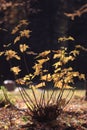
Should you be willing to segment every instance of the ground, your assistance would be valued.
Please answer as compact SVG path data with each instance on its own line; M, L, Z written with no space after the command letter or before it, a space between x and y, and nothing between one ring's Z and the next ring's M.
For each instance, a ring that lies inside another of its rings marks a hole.
M0 110L0 130L87 130L87 101L85 101L83 97L75 96L74 96L68 105L64 108L63 112L59 116L56 121L49 122L45 123L39 123L35 122L32 124L28 121L27 110L27 109L23 101L21 100L23 99L16 99L15 106L17 107L6 105L8 106L5 106L1 105Z

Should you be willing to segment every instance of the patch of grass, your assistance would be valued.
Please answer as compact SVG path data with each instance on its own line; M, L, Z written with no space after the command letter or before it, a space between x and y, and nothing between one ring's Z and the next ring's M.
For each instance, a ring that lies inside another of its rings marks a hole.
M17 99L21 99L21 97L20 92L17 92L13 91L11 92L7 92L9 96L9 97ZM73 97L76 96L80 97L84 97L85 95L85 90L75 90L74 93ZM40 90L36 91L36 95L38 99L40 95L43 90L38 89ZM32 92L31 89L26 89L27 93L33 98ZM70 90L65 90L64 95L63 94L64 98L65 98L67 94L69 91ZM3 93L1 89L0 91L0 97L4 96L3 95ZM61 90L55 90L55 94L58 94L60 91ZM52 90L49 90L49 96L52 92ZM70 97L71 95L73 93L70 93ZM48 91L47 89L46 91ZM46 98L47 98L47 97L46 96Z

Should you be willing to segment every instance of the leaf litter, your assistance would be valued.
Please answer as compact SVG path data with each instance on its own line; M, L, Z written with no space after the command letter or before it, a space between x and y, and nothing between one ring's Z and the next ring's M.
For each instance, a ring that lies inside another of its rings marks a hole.
M27 108L23 101L20 98L18 101L18 98L15 104L15 108L14 106L4 106L0 107L0 130L87 130L87 101L86 101L82 98L77 96L76 98L76 95L64 109L60 116L57 119L57 120L52 121L45 123L34 122L32 123L28 120L29 116L28 118Z

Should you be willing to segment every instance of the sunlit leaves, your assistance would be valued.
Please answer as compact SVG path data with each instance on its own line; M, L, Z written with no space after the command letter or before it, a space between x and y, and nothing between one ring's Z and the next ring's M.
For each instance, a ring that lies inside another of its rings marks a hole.
M18 53L12 50L6 50L5 54L6 58L6 60L11 60L9 59L16 58L18 60L20 60L20 57L16 54Z
M62 81L61 80L57 82L54 82L54 86L60 88L65 87L62 85Z
M13 35L18 34L14 39L14 44L13 44L15 47L15 43L18 43L19 50L18 51L24 54L35 55L34 59L37 60L32 68L34 72L32 73L34 74L27 74L23 76L23 77L16 80L17 83L23 85L29 85L32 79L39 77L41 82L41 83L34 87L38 88L46 85L45 82L53 82L54 86L60 88L70 88L70 84L72 84L74 83L74 79L78 77L80 79L85 79L85 75L78 72L77 71L75 72L72 67L69 67L69 63L75 60L76 56L77 56L80 54L80 50L84 50L86 51L87 49L79 45L76 45L74 50L70 51L66 48L68 47L61 47L57 50L46 50L38 54L32 51L31 52L30 46L26 43L21 42L21 38L29 38L30 36L31 31L27 29L21 30L22 25L28 25L28 22L24 20L22 20L19 24L19 25L15 27L12 31L12 33ZM14 58L17 60L21 60L21 59L17 52L14 50L9 49L4 52L5 51L0 52L0 56L2 56L4 54L6 56L6 60L10 60L10 59ZM15 65L17 66L12 67L11 70L15 75L18 75L22 71L19 66ZM68 37L61 37L57 40L60 42L63 42L71 40L72 41L74 41L74 38L70 36ZM50 72L50 68L52 67L52 73ZM27 71L28 69L28 67L26 67L27 63L25 66ZM11 47L9 44L8 45L8 47ZM21 58L23 56L22 54ZM50 58L52 58L52 60L51 60ZM52 63L50 62L52 61ZM51 67L49 67L50 65ZM44 84L43 82L44 80ZM25 59L26 61L26 58Z
M25 75L23 78L24 81L28 81L32 79L33 75L31 74L27 74L29 75Z
M19 40L20 42L20 39L24 37L29 38L30 36L30 32L32 31L28 30L22 30L24 31L20 31L18 36L14 39L14 44L18 42Z
M63 64L61 63L63 62L59 61L57 62L53 65L55 68L57 68Z
M74 50L70 52L71 55L72 53L74 57L75 55L75 58L77 54L78 56L80 52L78 50Z
M41 63L41 65L49 60L48 56L47 58L38 60L37 61L40 65Z
M59 58L61 57L61 53L57 54L54 54L54 58L53 56L54 59Z
M41 78L42 81L48 81L48 82L52 80L51 74L46 74L48 75L42 75Z
M15 66L11 68L11 71L16 75L18 75L21 70L19 67L20 66Z
M33 51L27 51L26 54L33 55L37 56L36 55L38 54Z
M20 43L19 48L22 53L26 51L29 47L29 46L25 44L21 44Z
M49 71L45 69L44 71L43 69L43 72L47 72Z
M52 76L52 80L53 80L55 86L59 88L70 88L71 87L70 84L71 82L73 85L74 81L74 78L78 77L79 79L83 79L84 80L85 79L85 75L83 74L81 74L78 72L73 71L73 68L71 67L67 68L63 68L65 69L59 68L58 67L59 71L55 70L55 72Z
M40 53L39 54L36 58L43 57L48 56L46 55L50 54L50 52L52 51L48 50Z
M29 38L30 36L30 32L32 31L28 30L22 30L24 31L20 31L20 37L24 37Z
M17 25L12 31L11 33L14 34L19 31L19 27Z
M5 51L0 52L0 56L1 56L5 53L4 52Z
M21 20L17 26L12 30L11 34L13 34L17 33L20 29L22 25L28 25L30 23L26 20Z
M33 77L34 76L30 73L31 74L28 74L23 77L16 80L16 83L21 85L25 85L29 86L31 84L31 80Z
M46 86L45 82L40 82L42 83L38 83L37 85L34 85L34 88L38 88L45 87Z
M80 73L79 78L85 80L85 74L81 74Z
M49 82L51 81L55 84L53 85L59 88L68 88L72 87L70 85L71 82L73 85L74 81L74 78L78 77L80 79L84 79L84 75L79 73L80 72L74 72L72 67L65 67L65 65L69 62L73 62L71 61L75 60L76 56L79 55L79 50L75 49L69 52L68 51L66 47L62 47L58 50L54 50L50 51L50 50L42 52L36 57L37 60L35 61L37 61L34 67L33 66L34 72L34 77L36 76L40 76L40 80L42 81ZM47 71L43 71L45 70L44 67L45 62L47 65L47 61L49 63L50 58L50 54L52 51L53 59L54 61L52 65L54 68L54 73L52 74L48 73L50 72L46 70ZM75 40L71 37L69 37L68 40Z
M84 47L80 45L76 45L75 47L76 49L80 49L84 51L87 51L87 48Z
M61 67L56 67L55 65L56 70L55 68L54 73L60 72L61 71Z
M18 36L14 39L14 44L18 42L19 40L20 42L20 38L22 37Z
M60 60L64 60L64 59L67 54L67 48L63 47L61 47L60 50L54 51L53 50L54 54L53 58L56 59L60 58Z
M42 73L42 65L40 64L35 64L33 68L35 70L34 75L34 76L38 75L37 76Z
M58 38L58 42L62 42L70 40L73 41L75 40L72 36L66 37L65 36L63 37Z
M73 77L78 77L79 76L79 72L73 72Z
M21 77L20 79L16 79L16 83L22 85L26 84L25 83L25 79L24 81Z
M28 21L23 19L24 20L20 20L20 25L19 23L20 26L24 25L28 25L30 23Z
M48 60L49 62L49 58L48 57L46 58L42 58L38 60L35 60L38 62L34 64L36 65L33 66L34 71L35 69L34 76L35 76L38 75L36 76L43 74L43 73L48 71L45 69L44 71L43 66L43 64L47 62Z
M40 79L43 86L46 86L45 85L46 80L48 82L52 80L50 73L48 75L48 68L47 70L44 66L46 63L47 65L50 59L49 56L51 52L51 50L47 50L45 51L40 53L35 57L36 61L35 65L33 66L34 72L34 76L32 77L40 76ZM38 86L41 87L41 84ZM44 81L44 85L43 85L43 81ZM38 87L37 86L37 88L38 88Z
M29 38L30 36L31 31L28 29L22 29L23 27L21 26L25 26L24 27L28 25L30 23L26 20L21 20L17 26L12 30L11 34L14 35L16 34L16 37L14 39L14 44L20 41L22 39L20 38L26 37L24 38Z
M65 64L70 61L73 61L75 58L72 56L67 56L69 57L65 57L62 59L62 63Z

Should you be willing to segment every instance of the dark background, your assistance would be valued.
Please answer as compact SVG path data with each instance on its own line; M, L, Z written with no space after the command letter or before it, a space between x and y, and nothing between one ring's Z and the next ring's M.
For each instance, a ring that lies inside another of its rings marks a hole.
M71 36L75 38L75 41L70 43L71 42L67 42L68 49L72 49L76 44L84 45L82 46L87 47L87 13L85 13L79 17L75 17L75 20L72 20L64 15L64 12L71 13L78 9L83 5L87 3L87 0L36 0L32 0L28 1L26 0L25 4L23 6L15 7L12 8L12 7L6 9L5 11L3 10L0 11L0 28L5 28L9 31L0 31L0 51L4 50L3 49L3 44L6 44L12 42L13 38L10 34L11 30L16 26L21 19L27 19L30 23L27 29L29 29L32 31L31 36L29 39L26 39L26 42L30 45L32 50L35 52L39 52L50 49L58 49L60 45L59 44L57 39L60 37L65 36ZM74 69L83 73L87 74L87 53L85 52L81 52L80 56L75 60L72 65L74 68ZM5 59L4 57L0 57L0 78L1 82L6 79L14 79L14 77L12 73L8 70L10 69L9 64ZM33 57L28 57L30 56L26 57L30 69L33 64ZM26 72L24 64L24 61L22 60L20 64L22 64L23 69L23 73L27 73ZM23 1L24 0L20 0L16 2L20 2L21 4ZM23 38L21 42L23 42L25 41ZM13 62L16 64L16 61ZM14 0L13 0L14 4L15 2ZM32 72L31 68L30 71L31 72Z

